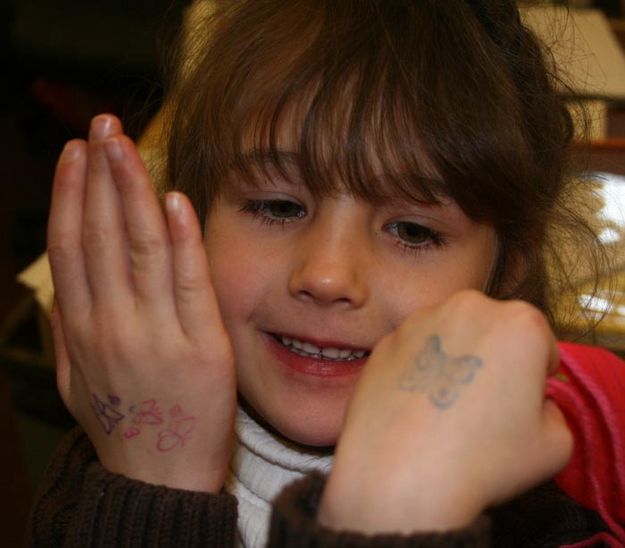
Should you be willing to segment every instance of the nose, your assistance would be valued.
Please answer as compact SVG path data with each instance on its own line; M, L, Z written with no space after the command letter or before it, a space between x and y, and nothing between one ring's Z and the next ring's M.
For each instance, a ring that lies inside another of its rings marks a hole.
M345 226L339 227L330 225L323 227L310 227L298 244L298 248L295 252L296 258L289 280L289 291L292 296L300 301L314 303L321 306L343 306L349 308L361 308L369 297L369 287L367 281L367 267L368 255L365 242Z

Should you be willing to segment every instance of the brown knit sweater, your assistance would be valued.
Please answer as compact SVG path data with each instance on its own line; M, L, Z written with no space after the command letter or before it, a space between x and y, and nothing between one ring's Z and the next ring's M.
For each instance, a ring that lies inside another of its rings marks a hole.
M93 447L84 433L77 428L65 438L51 462L32 509L26 546L50 548L60 546L80 548L95 547L229 547L235 545L236 537L237 502L233 496L226 493L216 495L171 489L147 484L107 472L98 462ZM335 532L322 527L315 521L316 510L324 485L324 476L313 474L287 487L275 502L268 546L273 547L293 546L302 547L471 547L475 546L530 547L555 547L587 539L606 528L598 515L576 504L553 484L546 484L476 520L470 527L457 531L432 534L363 536L359 534Z

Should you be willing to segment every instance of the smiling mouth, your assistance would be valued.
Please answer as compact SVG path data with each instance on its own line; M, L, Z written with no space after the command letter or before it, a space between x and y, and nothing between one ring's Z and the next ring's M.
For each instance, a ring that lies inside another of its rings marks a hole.
M276 334L272 334L273 338L292 353L309 358L327 361L341 362L358 360L370 356L370 351L346 348L335 346L320 347L310 342L300 340L290 337Z

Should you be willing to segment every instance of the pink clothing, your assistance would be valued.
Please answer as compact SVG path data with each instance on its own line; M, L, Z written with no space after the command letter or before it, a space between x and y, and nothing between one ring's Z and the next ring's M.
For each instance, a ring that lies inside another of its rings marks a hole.
M569 464L556 478L558 485L572 498L584 506L597 512L611 530L610 534L602 533L586 541L570 546L593 546L600 542L612 547L625 547L625 362L608 351L599 348L567 343L560 343L561 367L557 374L549 380L547 394L557 403L564 414L573 433L575 442L573 455Z

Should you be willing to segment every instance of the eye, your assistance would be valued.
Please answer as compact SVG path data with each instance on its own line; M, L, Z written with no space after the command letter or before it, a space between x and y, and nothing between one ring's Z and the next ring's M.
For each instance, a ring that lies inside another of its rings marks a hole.
M432 240L435 234L432 230L424 226L415 223L403 222L398 222L396 225L396 232L397 236L407 243L414 245L421 245Z
M301 205L289 200L281 200L275 199L273 200L251 200L247 201L241 210L250 213L259 218L264 222L270 224L278 223L283 224L306 216L306 210Z
M398 245L401 247L416 250L422 250L430 246L434 246L439 247L443 245L444 241L442 236L439 232L417 223L404 221L397 221L386 226L389 232L398 238Z

